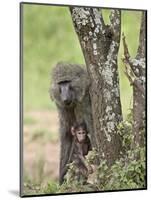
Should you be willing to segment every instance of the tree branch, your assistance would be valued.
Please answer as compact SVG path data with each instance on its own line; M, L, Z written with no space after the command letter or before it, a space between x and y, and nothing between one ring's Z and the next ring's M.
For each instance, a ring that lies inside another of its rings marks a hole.
M102 14L98 8L86 8L74 7L70 6L70 10L72 18L77 27L81 30L81 29L85 29L87 26L87 32L81 32L81 34L86 35L86 34L92 37L92 36L96 36L99 32L99 34L103 32L101 31L105 29L105 25ZM92 33L93 35L90 34Z
M116 63L117 61L117 56L119 48L120 43L120 39L121 25L121 12L118 10L112 10L110 16L110 21L111 23L109 27L109 31L111 36L111 41L108 54L107 59L107 63L111 63L109 62Z
M133 72L137 77L141 75L140 74L144 75L143 68L145 68L145 62L144 58L138 59L132 59L129 52L127 43L126 42L126 38L123 32L122 35L123 44L124 52L124 60L122 59L124 62L125 63L129 64Z
M127 44L126 42L124 33L122 33L122 37L124 50L124 55L127 63L128 62L129 63L130 56Z
M125 72L130 82L133 87L133 128L132 133L133 131L133 137L132 148L136 148L136 146L143 146L145 143L145 138L143 130L145 127L145 78L145 72L146 74L145 68L145 64L146 54L145 50L146 30L146 20L146 12L144 11L142 12L141 23L139 39L139 43L136 58L132 59L128 50L128 46L125 39L124 32L123 35L123 40L124 54L123 63L124 61L126 71Z
M95 25L97 25L101 26L101 29L104 30L105 29L105 25L102 13L102 10L98 8L94 8L90 10L92 11L90 12L92 12L94 17Z
M145 50L146 36L146 13L144 10L142 13L141 19L140 34L139 41L139 45L138 47L136 59L140 58L144 58L145 56L146 51Z
M101 12L100 9L96 8L84 8L74 7L70 7L70 10L74 26L79 38L81 42L82 49L88 51L93 51L93 58L91 58L91 60L95 61L95 57L97 61L99 57L100 58L100 62L104 62L106 59L108 52L112 39L111 35L111 31L108 26L105 25L103 17Z
M126 63L126 61L123 57L122 61L124 62L125 66L125 73L129 80L131 85L132 85L136 87L137 87L138 90L144 95L145 95L145 89L143 83L142 85L142 81L138 80L140 79L136 77L132 69L128 63Z
M111 30L113 34L113 39L114 41L119 43L120 41L121 24L121 11L116 9L117 10L112 10L109 19L110 17L110 21L111 25L110 23Z

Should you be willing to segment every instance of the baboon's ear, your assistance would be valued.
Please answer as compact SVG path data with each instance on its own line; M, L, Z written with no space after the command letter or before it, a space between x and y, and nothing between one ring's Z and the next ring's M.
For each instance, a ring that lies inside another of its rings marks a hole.
M54 87L54 84L51 84L51 86L48 91L49 92L49 96L52 101L54 101L53 91Z
M71 133L74 137L75 135L75 130L73 126L71 128Z

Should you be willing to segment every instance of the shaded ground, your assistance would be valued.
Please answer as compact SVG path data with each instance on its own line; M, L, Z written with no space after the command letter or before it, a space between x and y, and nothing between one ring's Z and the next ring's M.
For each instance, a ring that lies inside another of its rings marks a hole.
M28 112L25 112L24 117L24 186L26 191L27 189L32 190L36 185L36 187L40 187L44 186L49 182L53 182L58 180L59 162L59 151L58 128L58 119L57 112L53 111L32 111Z

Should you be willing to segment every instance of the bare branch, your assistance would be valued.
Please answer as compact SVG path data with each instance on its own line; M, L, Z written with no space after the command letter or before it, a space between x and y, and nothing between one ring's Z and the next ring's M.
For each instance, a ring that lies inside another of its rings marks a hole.
M144 145L144 134L142 130L145 128L145 121L144 123L145 117L144 119L145 113L145 58L146 60L145 53L145 42L146 38L145 37L146 31L145 22L146 16L146 12L142 12L141 24L139 40L139 44L137 52L137 56L135 58L131 58L126 41L124 34L124 32L122 40L123 40L124 54L124 58L122 59L125 65L125 72L129 80L131 85L133 85L133 121L134 119L133 126L133 133L134 139L132 144L132 148L136 148L137 145L141 146Z
M136 78L135 74L134 73L129 64L125 58L122 58L122 60L125 65L125 73L130 82L131 85L133 85L134 81Z
M145 62L144 58L136 59L132 59L129 52L127 43L126 42L126 38L123 32L122 34L123 45L124 51L124 57L125 57L123 61L129 64L131 68L132 69L134 74L136 75L134 76L140 76L140 74L144 75L143 70L144 67L145 69Z
M141 62L140 60L134 59L131 58L129 53L128 46L125 39L124 33L123 32L122 36L124 51L124 58L122 58L123 63L124 61L126 71L125 72L125 73L127 76L129 80L131 85L135 85L142 93L144 96L145 94L145 90L143 86L141 81L136 77L139 77L139 71L140 73L139 69L141 69L143 67L144 61Z
M141 21L140 34L139 40L139 44L137 52L137 54L136 58L144 58L145 56L145 50L146 36L146 12L144 11L142 11Z
M132 69L129 64L128 64L124 58L121 60L124 62L125 66L125 73L129 80L131 85L135 86L135 88L136 86L138 90L144 95L145 95L145 91L144 84L141 84L143 83L139 80L140 79L136 77Z
M122 33L122 37L124 50L124 55L127 62L129 63L130 56L128 48L125 37L124 33Z

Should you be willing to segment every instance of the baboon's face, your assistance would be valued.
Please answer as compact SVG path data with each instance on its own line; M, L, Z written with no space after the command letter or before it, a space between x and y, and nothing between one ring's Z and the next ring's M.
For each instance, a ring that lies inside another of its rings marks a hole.
M80 128L76 130L76 134L75 132L78 142L80 143L84 142L86 138L86 132L82 127L78 127Z
M59 88L60 98L62 102L65 106L69 106L74 102L75 98L75 93L72 86L71 85L71 81L64 81L59 83Z

